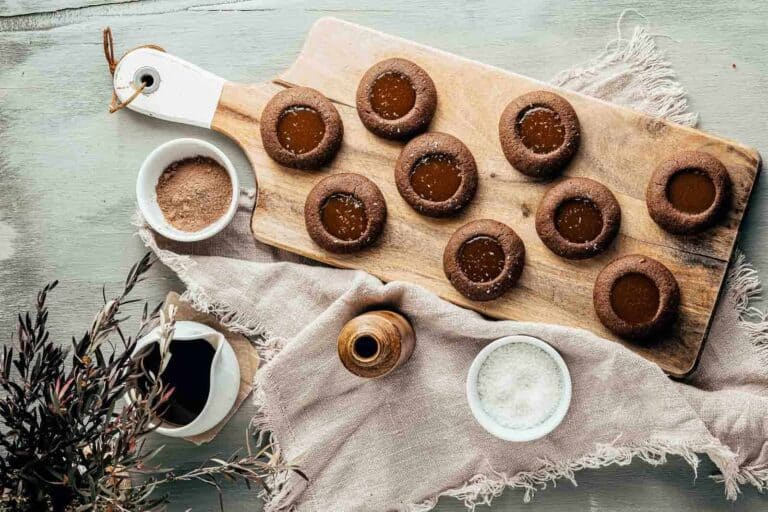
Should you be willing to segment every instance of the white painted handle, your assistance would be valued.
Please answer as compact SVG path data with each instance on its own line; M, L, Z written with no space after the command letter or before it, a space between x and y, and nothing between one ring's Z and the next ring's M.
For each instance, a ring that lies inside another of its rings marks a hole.
M224 79L170 54L150 48L140 48L126 54L119 62L114 74L114 87L120 101L125 103L141 84L141 77L148 74L153 76L154 83L128 104L127 108L146 115L170 121L210 128L222 91Z

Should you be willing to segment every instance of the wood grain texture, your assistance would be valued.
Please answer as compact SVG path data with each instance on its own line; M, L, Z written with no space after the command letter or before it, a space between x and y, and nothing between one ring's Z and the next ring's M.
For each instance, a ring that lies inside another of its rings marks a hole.
M709 322L759 166L759 155L751 148L574 93L558 90L572 102L582 125L582 146L565 175L593 178L611 188L623 209L620 234L608 252L589 260L571 261L557 257L542 244L535 231L534 218L539 201L551 184L533 182L509 166L498 143L498 118L507 103L521 94L548 86L514 74L329 17L315 23L296 62L280 78L280 84L293 84L316 88L337 103L345 128L343 147L335 160L318 173L282 168L265 154L256 128L264 103L282 88L277 83L252 86L227 83L211 127L239 141L256 171L260 194L251 225L257 240L339 267L362 269L386 281L403 280L422 285L446 299L497 318L555 323L583 328L619 342L660 365L667 372L680 377L694 368ZM440 100L431 130L454 134L467 145L478 163L480 182L475 199L458 218L437 220L417 214L398 194L393 178L394 163L403 145L378 138L364 128L354 108L356 87L365 71L376 62L391 57L406 57L423 67L436 83ZM592 287L597 274L612 259L627 254L643 254L663 262L675 275L682 290L681 313L672 333L649 345L622 341L602 326L592 308ZM660 162L681 150L705 150L726 164L733 182L733 203L727 217L714 228L696 237L674 237L661 230L647 215L644 191L651 173ZM378 244L371 249L348 255L332 254L318 247L305 232L303 208L308 191L327 173L357 172L375 181L388 203L388 223ZM478 218L492 218L511 226L526 243L526 266L518 286L495 301L477 302L463 297L448 282L441 267L445 243L459 226Z
M105 5L138 1L136 0L5 0L0 3L0 16L20 16L29 15L50 14L67 10L71 10L75 11L80 8L87 7L101 6Z
M338 355L347 370L356 375L366 378L379 378L393 371L408 361L415 347L416 339L414 329L408 320L397 312L385 310L377 310L364 313L348 321L340 331L337 341ZM367 348L368 352L360 353L358 344L361 340L369 342L363 348Z
M657 39L687 89L703 129L735 138L766 151L765 84L768 79L768 38L764 37L768 3L743 0L729 2L682 0L605 1L493 0L481 2L445 0L316 0L310 3L293 0L245 0L228 3L212 0L164 0L75 9L59 14L31 15L22 19L0 17L0 271L0 328L3 343L10 339L15 313L32 304L35 290L50 279L62 280L52 299L51 323L65 345L69 334L80 334L99 305L101 285L113 292L120 288L126 270L145 250L129 222L135 208L134 185L141 161L158 144L177 137L199 137L218 145L237 166L241 183L253 184L253 172L243 153L226 137L208 130L162 122L129 112L111 116L106 113L110 81L102 60L100 29L109 24L115 30L118 52L142 44L154 42L218 75L245 82L271 79L292 64L311 25L325 12L543 80L596 55L616 33L616 18L627 6L639 9L648 20L630 14L623 25L625 38L635 24L648 24L652 32L674 37ZM725 503L722 486L708 478L715 467L704 457L696 480L686 462L674 457L660 468L637 462L627 466L577 472L578 488L566 482L537 494L532 503L523 505L520 491L508 490L486 510L536 512L591 511L595 512L722 511L765 511L766 498L747 486L736 504ZM191 470L207 456L227 456L244 445L244 430L255 410L248 401L212 444L196 447L184 441L157 437L153 443L167 445L155 462ZM764 277L768 274L768 253L765 249L765 223L768 218L768 185L759 180L738 243ZM165 489L171 496L170 512L219 512L218 495L207 484L177 482ZM155 301L184 286L168 271L159 266L137 292ZM223 500L226 512L252 512L261 509L254 491L227 483ZM461 512L466 509L457 499L441 499L436 512ZM13 9L25 0L0 0L0 6ZM48 11L49 0L28 3Z

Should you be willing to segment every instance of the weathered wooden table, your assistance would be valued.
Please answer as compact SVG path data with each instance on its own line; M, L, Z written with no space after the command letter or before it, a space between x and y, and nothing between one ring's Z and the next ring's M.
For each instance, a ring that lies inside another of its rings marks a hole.
M765 84L768 78L767 2L648 1L638 4L615 0L603 2L489 1L410 0L387 3L377 0L318 0L308 3L290 0L163 0L140 2L121 0L0 0L0 330L5 341L12 331L15 312L29 306L38 287L54 278L63 281L53 299L52 326L66 343L70 334L82 331L98 307L100 285L116 291L129 266L145 251L129 222L134 209L134 182L141 160L157 144L183 135L213 140L233 159L245 184L253 183L252 172L240 151L225 138L208 131L157 121L129 112L107 115L110 81L102 54L100 29L110 24L115 32L118 52L150 41L223 77L243 81L267 80L293 61L310 25L320 16L330 14L543 80L594 55L616 34L615 21L625 7L637 7L648 17L652 31L672 37L659 39L690 93L693 109L701 113L701 128L768 151ZM727 508L722 487L706 478L715 467L704 460L696 482L687 464L676 458L658 469L642 464L578 473L578 489L565 482L537 495L529 510L721 510ZM252 408L246 405L212 444L197 448L182 441L167 440L162 460L187 468L214 454L227 454L241 446ZM768 275L768 257L759 225L768 215L768 186L758 183L739 244L763 275ZM172 510L217 510L218 498L208 486L190 483L171 487ZM167 270L157 269L143 290L153 301L182 286ZM257 510L255 495L240 486L227 488L224 501L228 510ZM766 500L749 488L732 509L765 510ZM508 492L494 503L495 511L523 508L519 492ZM463 510L461 503L443 499L438 510ZM631 14L624 27L645 21Z

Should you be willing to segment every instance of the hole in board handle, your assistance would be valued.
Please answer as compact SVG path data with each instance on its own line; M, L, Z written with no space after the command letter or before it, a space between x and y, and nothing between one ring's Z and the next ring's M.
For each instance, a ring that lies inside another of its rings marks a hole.
M146 66L148 67L141 67L135 71L133 79L133 84L137 89L143 85L144 87L141 94L148 95L156 91L160 85L160 73L154 68Z

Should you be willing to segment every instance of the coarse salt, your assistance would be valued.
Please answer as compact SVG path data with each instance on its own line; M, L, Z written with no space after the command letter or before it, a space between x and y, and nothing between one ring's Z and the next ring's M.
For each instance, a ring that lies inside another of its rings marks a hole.
M479 369L477 380L478 396L483 409L498 424L507 428L520 429L533 427L540 424L552 416L563 397L563 375L555 360L542 349L527 343L510 343L502 346L490 353Z

